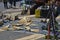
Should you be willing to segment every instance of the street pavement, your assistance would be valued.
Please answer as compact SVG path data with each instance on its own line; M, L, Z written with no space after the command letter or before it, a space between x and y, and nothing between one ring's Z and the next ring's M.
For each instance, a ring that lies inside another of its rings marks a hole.
M1 32L0 35L0 40L13 40L26 36L33 35L31 34L30 34L19 32L7 31L3 32Z
M30 25L31 29L35 29L36 28L40 30L38 33L37 33L26 31L22 30L24 31L8 31L0 32L0 40L46 40L42 38L41 37L45 36L43 35L48 33L49 32L42 31L41 27L44 25L47 25L43 23L40 23L40 20L42 19L38 18L32 18L31 17L32 21L35 21ZM2 2L0 2L0 11L10 10L12 9L5 9ZM16 5L17 5L18 8L19 6L19 2L18 1ZM14 10L13 8L12 10ZM8 4L9 6L9 3ZM17 8L17 10L18 10L18 9ZM14 20L14 22L15 22L15 21ZM12 21L12 23L13 23L13 22Z
M0 15L2 12L3 15L7 15L12 17L13 18L19 14L20 15L22 11L22 9L20 7L20 2L16 2L16 8L12 8L6 9L5 10L3 2L0 2ZM9 2L8 5L9 6L10 6Z
M3 2L0 2L0 11L1 11L8 10L4 8L4 6ZM21 7L20 6L20 2L17 2L16 5L17 8ZM8 2L8 8L10 4Z
M36 33L36 32L30 32L30 31L26 31L26 30L19 30L19 31L3 31L3 32L0 32L0 40L46 40L41 37L44 37L45 35L44 35L44 32L41 30L42 23L40 23L40 19L38 18L37 19L36 18L31 18L33 22L34 21L32 24L30 25L31 29L35 29L36 28L39 29L40 31ZM11 23L16 23L17 22L17 20L16 21L11 21L11 22L4 23L7 25ZM39 32L41 32L40 34ZM35 19L36 19L36 20Z
M22 32L18 31L20 32L14 31L7 31L3 32L0 32L0 40L38 40L36 39L42 38L40 40L43 38L41 37L44 37L46 35L40 34L33 33L27 32L22 31L24 32ZM43 40L44 40L45 39L43 39Z

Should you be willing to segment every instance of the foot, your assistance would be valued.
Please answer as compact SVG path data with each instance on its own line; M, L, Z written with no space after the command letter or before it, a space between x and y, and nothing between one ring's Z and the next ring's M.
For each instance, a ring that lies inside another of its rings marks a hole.
M9 8L14 8L11 6L9 6Z
M8 9L8 7L3 7L6 9Z

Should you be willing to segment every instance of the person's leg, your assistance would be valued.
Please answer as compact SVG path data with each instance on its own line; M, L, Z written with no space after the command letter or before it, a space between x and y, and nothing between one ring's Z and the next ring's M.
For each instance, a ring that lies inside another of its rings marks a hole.
M10 6L11 9L12 7L12 3L13 5L12 0L9 0Z
M16 0L12 1L14 2L13 4L16 8Z
M6 1L6 7L8 10L8 3Z
M7 3L8 2L4 2L4 8L8 9L6 8L8 8Z
M5 7L5 2L3 2L4 4L4 9Z

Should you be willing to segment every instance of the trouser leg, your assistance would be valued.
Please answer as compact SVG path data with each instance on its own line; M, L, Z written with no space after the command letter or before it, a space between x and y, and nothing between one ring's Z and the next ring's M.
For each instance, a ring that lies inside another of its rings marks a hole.
M4 8L8 8L7 3L8 2L4 2Z
M16 1L14 1L13 5L16 6Z
M5 7L5 2L3 2L4 4L4 9Z
M13 5L12 1L13 0L9 0L10 6L12 9L12 3Z

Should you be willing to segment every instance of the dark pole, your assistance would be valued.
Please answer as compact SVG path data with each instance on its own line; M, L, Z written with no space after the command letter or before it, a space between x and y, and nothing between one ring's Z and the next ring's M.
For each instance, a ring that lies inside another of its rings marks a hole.
M54 1L50 1L52 2L50 6L50 13L51 13L50 17L51 15L50 20L50 24L53 29L54 39L55 40L55 39L58 40L57 38L56 31L55 20L55 0ZM50 29L48 27L49 32L48 30L48 35L50 35Z

